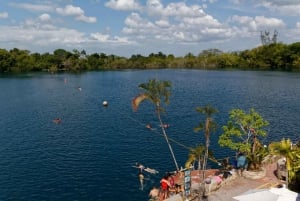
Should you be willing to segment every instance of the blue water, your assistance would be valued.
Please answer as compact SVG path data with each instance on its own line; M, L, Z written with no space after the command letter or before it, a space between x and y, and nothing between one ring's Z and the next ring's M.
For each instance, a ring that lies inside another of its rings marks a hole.
M37 201L70 201L113 201L117 200L130 201L138 201L147 200L149 189L158 184L161 177L165 172L176 169L165 141L160 133L153 106L146 102L142 103L138 111L133 113L131 106L131 99L139 93L138 85L153 78L172 81L173 91L170 104L167 108L167 114L162 117L171 126L166 130L169 137L182 144L171 143L179 165L183 167L188 155L187 146L193 146L204 141L202 134L192 132L202 117L195 110L196 106L212 105L220 111L215 117L220 126L227 122L229 111L234 108L240 108L244 110L254 108L271 124L268 128L269 136L264 140L266 144L273 140L279 140L283 137L288 137L295 141L299 140L300 104L300 74L294 73L271 72L211 71L189 70L147 70L143 71L95 72L80 74L31 74L9 77L0 77L1 92L0 97L0 200ZM137 175L137 169L131 167L138 161L161 172L157 175L147 175L144 191L140 190ZM218 146L217 142L221 129L211 136L211 147L218 159L229 155L228 150ZM145 124L150 123L157 129L152 132L146 129ZM52 120L58 117L62 119L61 124L54 124ZM104 100L109 102L108 108L101 105ZM79 85L83 90L78 90Z

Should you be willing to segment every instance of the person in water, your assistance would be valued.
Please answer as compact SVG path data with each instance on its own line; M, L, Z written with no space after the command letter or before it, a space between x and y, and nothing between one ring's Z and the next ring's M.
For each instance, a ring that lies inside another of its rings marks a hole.
M139 177L140 185L140 189L143 190L144 186L144 176L142 172L139 172L138 177Z
M61 123L61 119L60 118L56 118L52 121L57 124Z
M139 173L140 171L142 173L145 168L145 166L139 163L136 163L136 167L140 169Z

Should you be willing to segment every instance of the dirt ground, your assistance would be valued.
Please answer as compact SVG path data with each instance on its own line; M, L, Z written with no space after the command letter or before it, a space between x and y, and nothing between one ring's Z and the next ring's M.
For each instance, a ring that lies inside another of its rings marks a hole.
M264 188L268 188L279 184L283 182L279 181L274 173L276 169L276 163L272 163L274 164L269 164L265 166L266 170L266 176L260 179L251 179L240 176L230 181L229 181L216 191L209 193L211 194L207 197L209 201L236 201L233 197L241 194L251 189Z
M252 179L247 177L235 175L232 179L229 179L224 183L216 190L209 193L207 198L201 200L210 201L237 201L233 197L241 194L251 189L260 189L274 187L282 183L276 176L275 173L276 167L276 163L271 163L264 166L266 171L266 175L259 179ZM199 174L203 174L197 170L198 171L192 171L191 173L192 187L194 183L195 184L199 184ZM183 180L184 176L176 175L175 178L176 183L183 184ZM206 176L213 175L217 171L216 169L206 170ZM180 197L171 197L165 200L171 201L175 201L179 200L181 201L185 200ZM186 200L191 200L191 201L198 200L198 195L194 195ZM163 200L161 195L159 200Z

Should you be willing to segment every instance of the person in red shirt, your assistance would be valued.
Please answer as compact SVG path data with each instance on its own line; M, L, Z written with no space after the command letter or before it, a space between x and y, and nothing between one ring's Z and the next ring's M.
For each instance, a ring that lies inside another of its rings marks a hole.
M168 180L168 175L165 175L161 180L160 182L162 195L163 197L163 199L165 199L169 197L169 193L168 190L170 186L170 184Z

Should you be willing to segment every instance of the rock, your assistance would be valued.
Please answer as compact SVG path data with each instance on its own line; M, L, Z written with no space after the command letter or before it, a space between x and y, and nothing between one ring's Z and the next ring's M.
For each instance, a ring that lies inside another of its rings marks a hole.
M242 175L246 178L251 179L260 179L266 176L266 169L264 168L260 169L262 170L254 171L246 171L248 170L243 171Z

